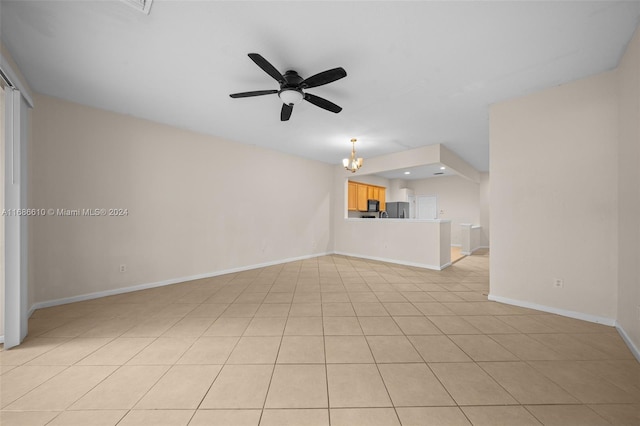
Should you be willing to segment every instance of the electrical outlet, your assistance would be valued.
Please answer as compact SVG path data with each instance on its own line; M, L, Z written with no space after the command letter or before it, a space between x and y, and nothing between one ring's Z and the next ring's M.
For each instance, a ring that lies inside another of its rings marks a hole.
M122 274L123 273L127 271L127 265L125 264L121 264L119 268L119 270Z
M562 279L558 278L554 278L553 283L555 288L562 288L564 287L564 283Z

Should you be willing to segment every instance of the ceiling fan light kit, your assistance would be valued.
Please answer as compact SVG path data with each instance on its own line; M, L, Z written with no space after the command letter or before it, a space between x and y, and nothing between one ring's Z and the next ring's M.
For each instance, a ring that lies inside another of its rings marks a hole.
M304 79L295 70L287 70L283 75L259 53L248 53L249 58L266 73L279 83L280 90L271 89L230 94L230 98L239 98L260 96L264 95L277 94L283 103L280 117L281 121L289 121L295 104L305 100L318 107L337 114L342 111L341 107L323 98L304 91L306 89L318 87L346 77L346 71L340 67L327 70ZM363 158L356 158L355 147L356 138L350 139L353 145L350 159L343 159L343 167L354 173L363 166Z
M290 89L285 89L280 91L278 95L285 105L289 105L291 106L302 101L304 97L301 91L294 90Z
M250 97L273 94L277 93L283 103L281 111L281 121L288 121L293 110L295 104L305 100L321 108L338 114L343 108L321 97L308 93L303 90L324 85L340 79L346 77L346 71L340 67L331 69L314 75L304 80L295 70L289 70L282 74L271 64L259 54L255 53L249 53L248 55L261 69L278 82L280 86L280 90L265 90L235 93L230 95L231 98L239 98Z

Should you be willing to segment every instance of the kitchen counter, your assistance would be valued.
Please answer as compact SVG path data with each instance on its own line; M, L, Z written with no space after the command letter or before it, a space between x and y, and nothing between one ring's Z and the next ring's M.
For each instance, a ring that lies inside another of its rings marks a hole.
M336 241L337 253L352 256L438 270L444 269L451 264L451 220L432 220L377 218L346 218L337 224L335 237Z

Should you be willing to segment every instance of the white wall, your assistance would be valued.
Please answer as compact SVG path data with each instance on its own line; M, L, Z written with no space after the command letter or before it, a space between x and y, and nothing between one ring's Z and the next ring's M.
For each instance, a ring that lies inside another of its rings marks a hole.
M491 296L530 303L612 321L616 318L617 304L618 215L617 140L618 136L616 74L608 72L516 99L493 105L490 112L491 238ZM553 285L553 278L564 279L564 288L556 289Z
M31 160L32 203L35 208L127 208L130 214L124 217L45 217L32 220L33 252L32 263L36 294L33 303L243 267L332 251L331 220L333 166L260 148L236 143L126 116L91 108L44 96L38 96L33 116L34 133ZM127 272L119 273L120 264L127 264Z
M618 150L618 171L619 201L618 218L619 222L618 237L618 322L636 348L640 348L640 156L640 30L636 30L635 36L629 45L618 69L619 116L620 140Z
M480 224L480 185L474 181L458 176L444 176L418 180L407 180L407 187L413 189L416 197L421 196L437 196L438 219L452 220L451 229L451 243L454 245L462 245L460 223L471 223L476 225Z

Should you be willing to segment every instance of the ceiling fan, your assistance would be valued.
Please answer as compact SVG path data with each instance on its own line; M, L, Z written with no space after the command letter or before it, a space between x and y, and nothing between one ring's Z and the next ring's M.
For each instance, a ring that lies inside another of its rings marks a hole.
M235 93L230 95L231 98L241 98L273 94L277 93L283 103L281 111L281 121L287 121L291 116L294 104L303 100L303 99L319 107L338 114L343 108L323 98L309 93L305 93L302 89L308 89L324 85L340 79L346 77L346 71L340 67L331 69L314 75L304 80L295 70L289 70L282 74L270 63L258 53L249 53L248 56L264 71L278 82L280 86L280 90L265 90Z

